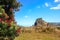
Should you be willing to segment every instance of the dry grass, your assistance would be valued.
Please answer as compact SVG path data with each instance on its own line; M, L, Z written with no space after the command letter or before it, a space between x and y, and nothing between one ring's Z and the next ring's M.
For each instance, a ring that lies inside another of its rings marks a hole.
M19 36L14 39L16 40L60 40L60 35L56 33L45 33L41 32L41 33L32 32L30 33L20 33L20 35Z

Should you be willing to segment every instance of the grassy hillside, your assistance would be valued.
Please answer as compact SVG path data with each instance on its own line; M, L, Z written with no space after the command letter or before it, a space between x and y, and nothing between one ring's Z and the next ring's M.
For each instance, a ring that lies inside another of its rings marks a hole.
M25 33L20 33L20 35L19 36L14 39L16 40L60 40L60 31L55 33L53 32L54 33L50 33L40 32L42 33L34 32L34 31L30 33L29 32L27 33L23 32Z

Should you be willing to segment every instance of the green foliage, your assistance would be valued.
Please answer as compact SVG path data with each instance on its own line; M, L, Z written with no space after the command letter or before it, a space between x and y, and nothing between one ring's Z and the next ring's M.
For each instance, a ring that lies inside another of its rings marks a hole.
M9 6L13 8L17 8L22 5L20 4L22 3L20 3L15 0L0 0L0 5L5 5L9 7Z
M17 29L15 28L16 26L14 19L14 12L13 11L18 9L19 6L21 6L21 4L15 0L0 0L0 37L4 37L2 38L8 37L9 39L9 37L13 39L15 38L16 34L18 34L20 29L19 28Z

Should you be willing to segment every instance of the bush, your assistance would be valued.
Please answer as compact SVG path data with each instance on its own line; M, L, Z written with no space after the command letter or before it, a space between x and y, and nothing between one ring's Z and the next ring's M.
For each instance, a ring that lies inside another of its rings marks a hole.
M56 28L60 30L60 27L58 27Z

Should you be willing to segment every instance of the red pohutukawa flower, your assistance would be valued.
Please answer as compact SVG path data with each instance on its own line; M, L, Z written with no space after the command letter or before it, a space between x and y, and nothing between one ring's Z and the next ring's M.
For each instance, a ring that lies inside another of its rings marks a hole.
M17 30L15 31L19 33L20 31L21 30Z
M15 31L19 33L21 28L20 28Z
M11 11L14 9L11 7L10 10Z
M5 20L5 22L10 23L12 22L11 18L10 20Z
M10 18L9 22L11 23L12 21Z
M9 20L5 20L5 22L9 22Z
M0 18L0 21L2 21L2 18Z
M10 17L9 16L5 16L6 19Z
M13 15L10 15L11 20L13 21L14 19Z

